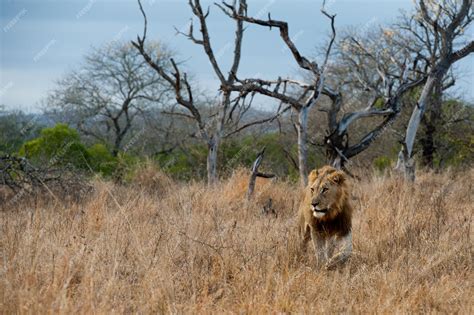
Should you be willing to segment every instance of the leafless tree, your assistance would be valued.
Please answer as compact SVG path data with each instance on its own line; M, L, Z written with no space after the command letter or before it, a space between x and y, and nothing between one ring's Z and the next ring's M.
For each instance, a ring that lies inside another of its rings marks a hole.
M218 61L211 42L207 20L210 10L204 10L199 0L189 0L189 5L195 18L198 22L200 31L200 37L194 33L194 25L191 21L189 29L185 32L178 31L194 43L202 47L220 84L220 97L210 106L203 106L195 87L190 83L187 73L181 71L180 66L174 59L170 59L172 70L167 69L153 59L146 47L147 25L147 17L140 0L138 0L139 7L144 19L144 30L142 36L137 36L137 40L132 42L149 66L174 89L176 101L182 110L174 111L169 113L192 120L197 130L196 135L205 141L208 149L207 162L207 175L209 185L217 181L217 155L220 142L225 138L235 134L249 127L274 121L287 109L280 106L276 114L269 117L248 122L242 124L242 119L250 107L254 97L253 91L237 90L231 88L236 84L241 58L242 43L244 32L243 21L237 18L235 27L234 50L230 69L226 74ZM242 0L232 6L225 3L219 5L225 12L224 7L232 10L235 15L242 16L246 13L247 6L246 1ZM214 112L209 113L209 109L214 109Z
M401 47L409 51L426 65L421 70L425 72L425 76L429 74L430 69L429 65L435 62L439 55L441 46L439 34L431 32L433 31L426 28L425 24L419 22L419 16L405 12L393 26L393 37L394 45ZM456 84L456 78L459 74L454 72L451 67L443 79L435 82L432 92L428 100L429 105L426 109L426 113L421 121L424 129L419 141L422 149L422 164L431 168L433 167L434 156L437 150L437 146L435 143L435 138L442 122L442 105L444 92Z
M74 125L83 133L100 141L108 142L110 135L112 144L112 152L115 157L122 148L124 139L130 131L134 122L139 115L144 115L151 106L157 107L166 105L171 101L169 87L165 85L162 78L156 72L151 70L136 49L129 44L117 43L112 43L94 51L85 57L85 62L79 70L72 72L59 81L47 100L47 110L55 109L65 113L70 123ZM153 49L154 61L166 68L170 52L159 44L155 43L148 48Z
M453 64L474 52L474 41L465 42L462 35L472 22L473 16L473 5L472 0L455 0L431 1L419 0L413 18L423 32L410 29L406 30L411 33L422 43L428 44L426 49L419 51L418 56L428 64L428 75L417 103L413 110L399 156L397 168L404 171L406 178L415 180L415 165L413 157L413 150L416 134L434 88L438 85L438 92L443 80Z
M339 86L335 88L329 87L334 66L327 64L336 38L335 16L325 12L323 3L322 13L330 19L332 32L327 46L324 50L323 62L321 66L300 53L290 38L286 22L272 19L270 15L264 20L240 15L234 6L228 5L223 9L228 15L236 20L263 26L278 28L282 39L290 50L296 62L304 71L305 82L292 79L263 80L256 78L237 80L232 90L257 92L291 105L298 115L298 120L296 124L298 136L298 163L301 181L304 186L307 180L307 144L308 140L307 129L308 112L318 101L321 95L327 95L331 101L329 107L318 106L319 110L327 113L328 128L324 143L327 149L327 158L329 163L339 168L352 157L363 151L393 122L400 112L400 99L406 92L423 83L425 78L417 73L417 66L410 68L410 53L403 49L390 47L391 43L390 34L381 31L376 38L370 38L364 42L355 35L348 35L338 43L339 59L335 62L345 69L350 81L358 85L362 92L358 94L351 93L351 98L359 97L363 92L370 92L367 103L362 109L347 112L347 103L344 107L343 91ZM348 143L348 128L357 121L369 117L382 117L383 121L354 143Z
M353 157L367 149L395 120L401 112L401 98L409 91L423 84L425 77L420 70L421 64L413 64L412 54L405 48L393 44L393 33L389 30L379 27L363 34L357 31L346 32L336 44L335 59L329 70L327 83L322 92L331 99L330 106L320 106L319 110L326 113L328 126L324 140L328 162L335 167L340 168ZM349 128L358 121L369 117L383 119L379 123L371 125L358 139L349 141Z
M294 59L300 68L307 72L310 79L306 82L280 77L274 80L265 80L258 78L251 78L241 79L234 76L234 81L230 84L224 87L224 90L235 91L243 94L256 93L279 100L283 104L289 105L298 114L298 120L296 124L298 137L298 164L301 183L304 187L307 183L308 167L307 163L308 129L308 112L314 107L322 93L324 82L324 76L329 57L336 35L335 24L335 15L331 15L324 10L324 1L321 12L330 20L332 35L327 47L321 66L316 61L301 54L293 41L290 37L288 23L284 21L272 19L269 13L267 19L261 19L248 16L246 11L238 9L235 2L232 4L224 2L220 6L224 13L239 23L248 23L276 29L280 30L280 36L290 51ZM238 4L247 6L246 1L241 0Z

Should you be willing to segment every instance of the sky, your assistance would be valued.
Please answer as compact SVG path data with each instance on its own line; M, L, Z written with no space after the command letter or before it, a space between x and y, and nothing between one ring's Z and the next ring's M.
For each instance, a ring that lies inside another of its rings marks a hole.
M111 41L130 41L143 31L143 21L136 0L0 0L0 105L6 105L7 109L19 109L29 112L39 111L41 102L55 85L55 81L74 69L79 69L84 56L94 47L99 47ZM202 48L192 43L184 37L176 34L175 28L186 31L191 15L187 0L142 0L149 19L148 39L162 41L178 54L178 59L186 61L187 70L198 80L200 86L216 93L218 84ZM320 12L321 0L248 0L249 15L265 18L270 11L272 18L286 20L290 26L290 35L302 53L314 56L318 47L322 46L329 36L329 22ZM298 72L298 68L279 36L278 31L250 25L245 33L240 77L259 75L265 78L274 78ZM402 10L410 10L413 5L413 0L327 0L327 11L337 14L335 26L339 29L350 27L363 31L380 24L389 23L395 20ZM208 25L214 50L219 61L227 70L231 61L233 48L234 23L209 1L202 0L202 5L211 5ZM456 87L468 101L474 101L474 59L471 55L467 60L463 60L458 66L463 75ZM469 34L472 39L472 27Z

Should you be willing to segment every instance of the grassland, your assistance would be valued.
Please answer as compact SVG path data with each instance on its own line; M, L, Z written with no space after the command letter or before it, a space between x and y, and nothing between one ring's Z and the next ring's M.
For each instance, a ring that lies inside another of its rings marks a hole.
M296 185L283 181L258 181L254 200L247 202L244 197L248 178L244 171L236 171L232 177L211 188L202 182L178 183L147 167L138 175L133 184L125 186L97 180L93 184L96 192L80 203L43 198L21 202L0 211L0 313L190 313L368 313L473 313L472 238L474 169L458 174L447 172L442 174L420 173L415 184L409 184L395 177L364 175L361 181L353 181L354 227L354 255L344 267L331 271L317 270L311 250L305 254L300 251L295 226L295 220L301 192ZM270 197L277 215L264 215L261 210Z

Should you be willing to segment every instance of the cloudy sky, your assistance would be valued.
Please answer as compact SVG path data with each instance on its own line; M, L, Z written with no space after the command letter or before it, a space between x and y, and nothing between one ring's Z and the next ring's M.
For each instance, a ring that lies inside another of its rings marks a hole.
M0 0L0 103L11 109L17 108L28 111L38 110L40 102L54 85L55 80L71 70L79 67L83 56L93 47L98 47L114 40L129 41L142 31L142 19L135 0ZM179 54L180 60L186 60L187 66L203 86L211 90L216 82L204 53L197 47L181 36L176 36L174 28L185 29L191 14L186 0L143 0L149 19L149 38L163 41ZM327 20L319 12L321 0L249 0L249 14L265 16L271 11L273 17L289 21L291 35L302 52L314 55L317 47L324 43L329 32ZM246 31L242 61L241 76L258 74L270 78L295 72L297 68L287 49L283 45L277 31L252 26ZM414 3L410 0L328 0L328 12L337 13L336 27L356 27L363 31L378 24L393 21L401 10L410 10ZM224 65L229 64L232 53L233 23L216 8L211 6L209 25L215 53ZM464 74L458 85L468 100L474 100L473 82L474 58L470 57L458 66ZM204 5L214 2L202 0Z

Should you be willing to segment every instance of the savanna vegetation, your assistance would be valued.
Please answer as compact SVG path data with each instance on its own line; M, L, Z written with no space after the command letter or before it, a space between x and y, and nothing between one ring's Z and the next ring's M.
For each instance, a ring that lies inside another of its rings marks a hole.
M133 184L125 186L98 179L93 182L94 193L79 203L47 201L43 198L18 203L0 213L3 266L0 279L2 311L6 313L26 312L93 313L222 313L329 313L341 312L422 313L431 312L468 314L472 308L472 184L474 177L472 169L464 174L424 172L418 173L417 184L408 184L401 178L362 174L363 180L353 185L354 223L354 253L348 263L334 272L315 269L315 259L310 248L306 254L300 252L295 216L298 210L299 187L287 181L258 180L254 200L245 200L249 173L244 169L236 170L231 177L210 188L203 182L178 182L150 165L139 170L133 178ZM265 215L262 210L271 197L276 214Z
M144 18L144 32L131 42L116 41L91 50L77 68L65 74L43 100L41 114L0 109L0 313L292 313L472 313L472 226L474 167L474 106L458 89L457 81L464 74L452 65L473 55L474 43L468 36L473 17L472 0L416 1L413 11L402 13L396 21L364 29L337 27L337 16L323 5L320 18L327 20L330 30L327 43L308 57L301 53L290 35L286 21L255 16L248 1L219 2L214 13L224 14L235 27L230 64L215 57L206 10L198 0L188 1L194 24L180 34L202 48L219 83L218 94L203 90L175 52L149 35L146 7L139 0L137 10ZM329 164L348 173L352 190L354 252L349 262L333 271L316 268L314 253L301 250L296 227L296 216L309 170ZM279 36L299 69L297 74L270 79L240 76L239 70L247 25L270 28L272 36ZM248 192L251 175L257 178L253 193ZM255 108L255 98L267 106Z

